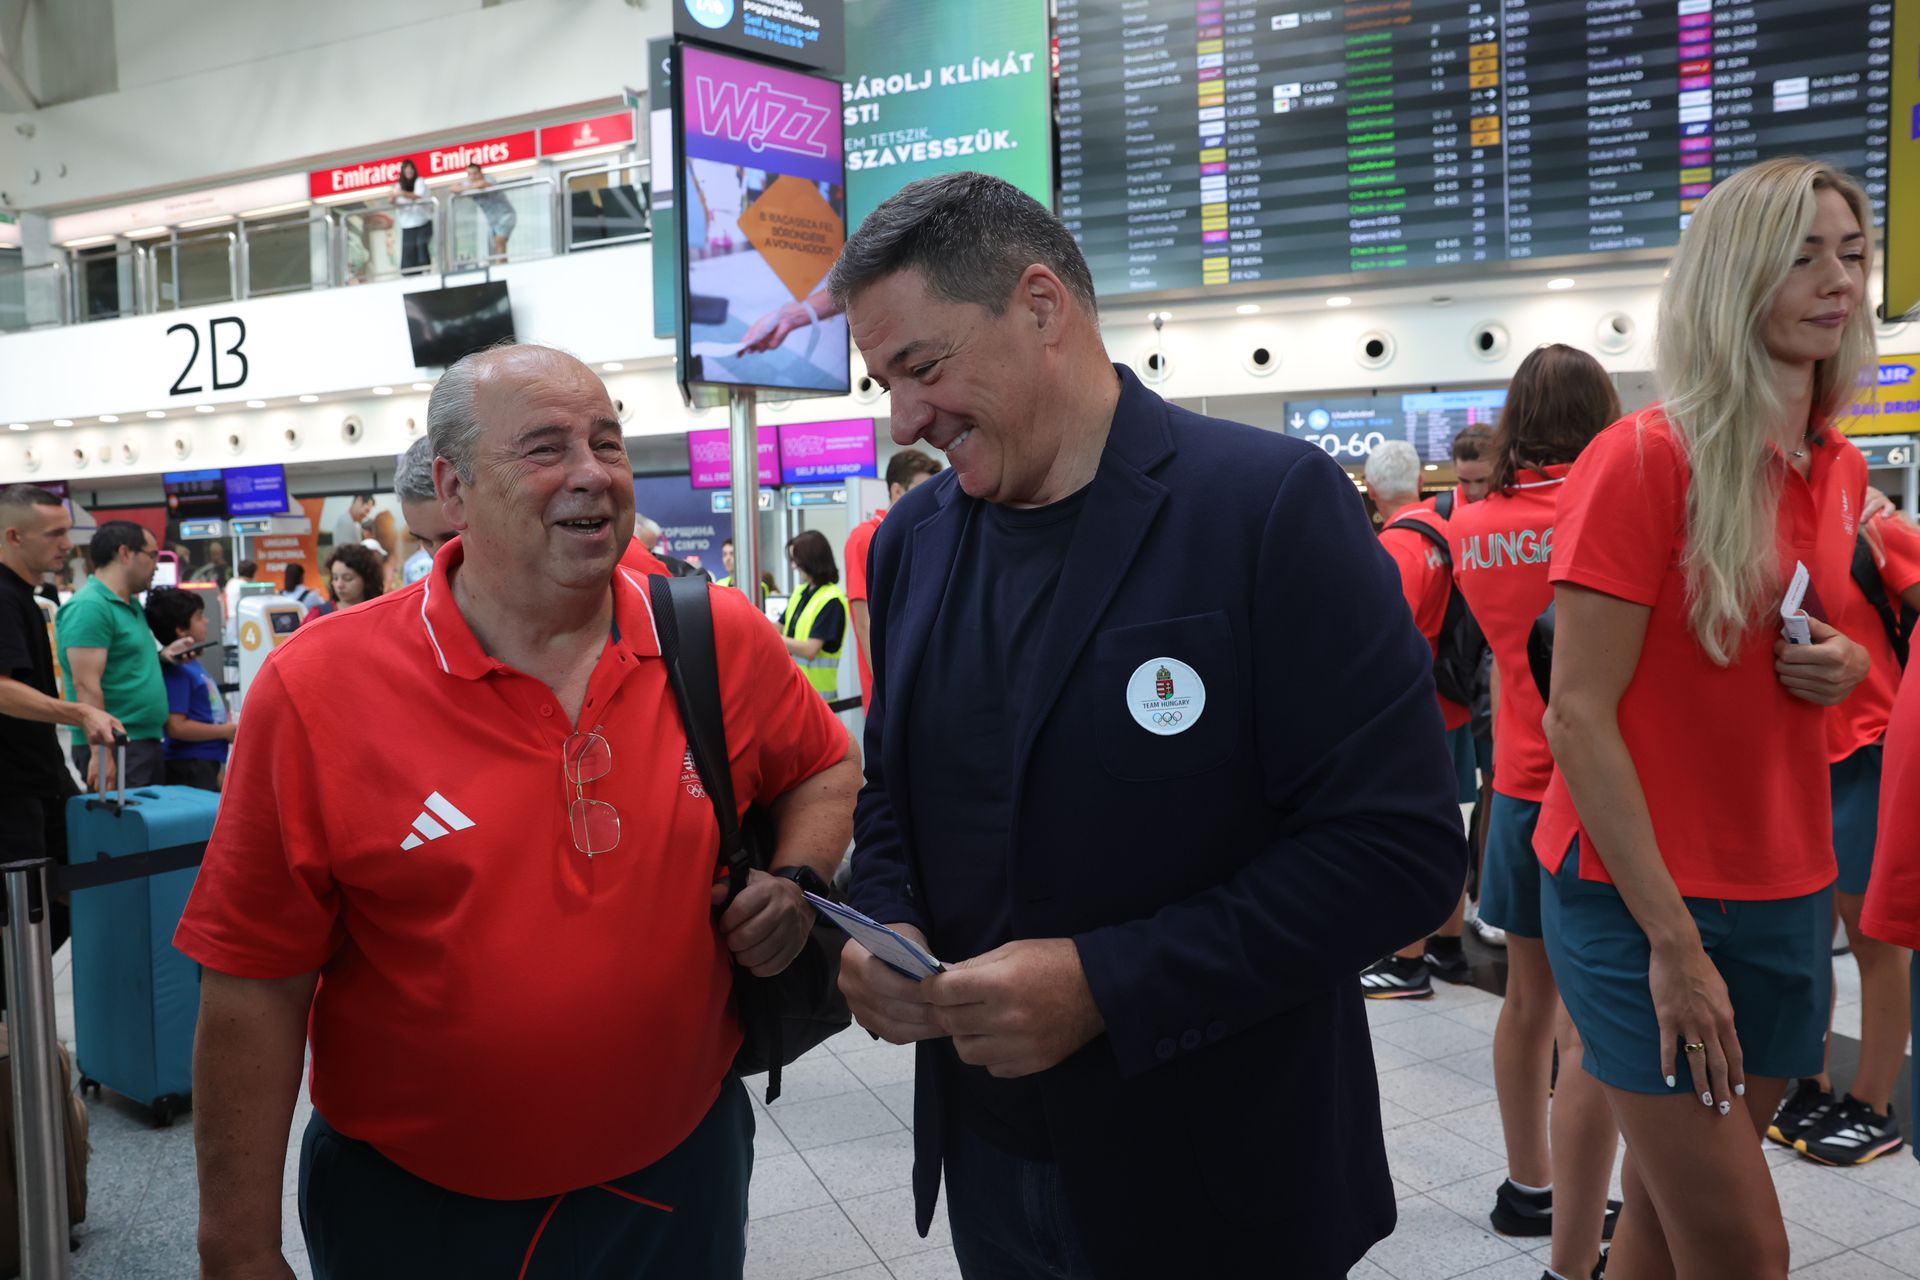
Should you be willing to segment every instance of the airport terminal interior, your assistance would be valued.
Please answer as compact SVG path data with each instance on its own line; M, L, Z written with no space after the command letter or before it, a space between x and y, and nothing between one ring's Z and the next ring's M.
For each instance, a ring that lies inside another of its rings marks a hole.
M856 623L889 607L848 556L920 474L897 459L966 444L895 416L909 373L869 357L827 274L864 221L909 183L970 170L992 175L1057 217L1091 271L1099 340L1144 396L1306 445L1379 532L1422 503L1449 518L1477 499L1522 403L1515 378L1550 343L1577 350L1622 416L1657 406L1686 235L1721 183L1776 156L1806 155L1847 177L1870 265L1841 286L1870 355L1823 427L1906 529L1920 505L1920 0L1358 0L1308 9L1288 0L94 0L0 0L0 525L9 485L51 496L72 524L71 553L33 571L63 700L79 701L62 636L75 602L122 591L105 567L151 557L132 598L174 586L192 600L195 656L189 717L204 791L245 748L248 699L280 648L378 596L441 580L405 486L433 483L429 403L449 366L508 342L558 348L604 384L630 461L638 536L672 571L752 588L810 685L870 756L881 747ZM1496 1034L1518 951L1478 912L1493 803L1498 640L1487 630L1473 705L1447 700L1472 893L1428 958L1371 956L1361 984L1396 1224L1348 1273L1391 1280L1563 1280L1543 1220L1505 1231L1488 1214L1518 1194L1496 1078ZM56 949L37 1000L30 934L9 926L7 1021L42 1013L88 1088L87 1208L66 1261L25 1279L143 1280L201 1275L200 1108L190 1083L149 1084L189 1064L200 965L176 948L125 945L127 893L158 940L180 923L197 870L178 864L73 894L73 938ZM915 1054L854 1024L787 1066L777 1102L749 1077L754 1129L744 1274L757 1280L969 1280L942 1202L925 1236L914 1229ZM1866 1069L1891 1101L1861 1109L1857 1159L1759 1139L1795 1276L1845 1280L1920 1278L1920 1182L1908 1006L1887 1003L1893 937L1853 947L1858 905L1832 928L1828 1111ZM283 1253L295 1277L316 1272L295 1199L312 1101L301 1087L281 1182ZM21 1154L0 1215L19 1213L29 1251L51 1164ZM1194 542L1179 572L1245 595L1242 548ZM399 731L370 705L356 723L364 742L318 767L361 771ZM1910 636L1920 587L1882 565L1887 626ZM473 824L436 793L409 833L409 850ZM861 594L830 601L806 549L820 543ZM179 1034L131 1079L114 1074L165 1018ZM1143 651L1149 689L1164 702L1191 669ZM57 864L149 851L87 848L77 818ZM61 722L62 797L88 782ZM597 1088L587 1064L561 1063L547 1088ZM0 1105L33 1111L42 1063ZM1314 1161L1279 1133L1262 1161ZM1268 1276L1297 1276L1279 1234ZM596 781L568 755L569 799ZM111 550L123 521L152 545ZM1335 554L1304 539L1287 558ZM0 809L26 788L0 779Z

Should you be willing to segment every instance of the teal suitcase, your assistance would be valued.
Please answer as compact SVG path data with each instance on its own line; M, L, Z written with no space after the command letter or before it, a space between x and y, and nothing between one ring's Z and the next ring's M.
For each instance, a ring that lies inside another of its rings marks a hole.
M104 1086L147 1106L163 1126L188 1105L192 1087L192 1054L199 1002L199 967L171 945L196 878L196 865L74 891L71 900L76 1059L84 1086ZM76 869L97 861L205 843L212 834L220 796L190 787L160 786L120 792L117 800L85 795L69 799L67 813L69 860Z

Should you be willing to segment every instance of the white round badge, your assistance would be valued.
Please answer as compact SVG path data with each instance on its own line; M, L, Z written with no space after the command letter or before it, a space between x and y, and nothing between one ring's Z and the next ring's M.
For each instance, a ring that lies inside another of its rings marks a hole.
M1173 658L1161 657L1142 663L1130 677L1126 692L1128 711L1137 724L1155 735L1168 736L1182 733L1193 727L1204 713L1206 694L1204 683L1192 666Z

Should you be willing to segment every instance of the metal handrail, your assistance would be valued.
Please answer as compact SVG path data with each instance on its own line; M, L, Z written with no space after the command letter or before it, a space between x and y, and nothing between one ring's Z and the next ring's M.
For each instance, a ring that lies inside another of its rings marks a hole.
M244 298L240 282L241 255L239 234L233 229L210 228L203 231L195 231L183 236L175 229L163 242L170 259L171 277L174 293L170 306L163 307L158 291L158 272L152 272L153 284L151 313ZM226 297L184 301L181 292L180 253L182 246L226 240L229 289Z
M53 259L46 262L20 266L9 273L22 279L22 308L24 323L18 331L49 327L64 327L72 323L71 270L64 259ZM34 272L51 272L54 278L53 294L58 314L54 320L35 322L31 318L30 292L33 282L27 278Z
M478 191L449 191L440 228L441 248L439 255L443 271L458 271L484 265L496 265L517 260L523 261L551 256L564 250L556 246L553 229L558 223L552 217L556 184L552 178L535 175L505 183L491 184ZM482 255L478 260L457 256L454 233L458 209L462 200L477 202L488 196L547 187L548 223L547 246L545 252L494 254L488 249L492 237L491 222L486 219L484 208L479 213L484 230Z
M240 278L241 297L261 297L308 291L333 285L335 272L335 220L332 208L312 207L299 212L241 221L238 226L243 267ZM311 278L307 284L255 289L252 282L252 234L298 226L310 229L316 224L325 226L326 265L316 278Z
M385 213L393 215L397 227L397 202L390 196L333 206L329 213L333 216L332 257L333 283L340 286L356 283L371 283L384 280L405 278L405 272L397 268L391 273L370 274L359 280L350 280L349 259L346 251L347 223L352 217ZM429 192L426 197L432 206L429 223L438 234L440 227L440 200Z
M648 241L652 239L652 163L649 159L609 163L566 170L556 175L557 197L561 206L561 252L569 252L579 249ZM598 174L624 173L630 171L644 171L644 178L632 184L645 192L648 227L645 231L628 235L575 241L572 207L573 182L576 178Z
M153 313L151 294L154 286L152 278L150 252L143 243L132 243L111 253L69 256L69 264L84 264L102 261L128 260L132 276L131 289L124 293L131 298L131 305L120 305L111 315L93 316L85 295L86 274L84 270L69 270L71 291L70 312L75 323L87 323Z

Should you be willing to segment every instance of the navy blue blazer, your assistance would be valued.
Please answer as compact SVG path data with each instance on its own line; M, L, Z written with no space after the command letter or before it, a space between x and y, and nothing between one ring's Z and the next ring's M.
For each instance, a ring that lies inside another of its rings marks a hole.
M1027 687L1039 692L1018 715L1010 886L1015 937L1073 937L1108 1030L1039 1080L1068 1212L1099 1276L1342 1276L1395 1223L1368 1027L1356 975L1369 963L1438 926L1459 899L1467 851L1426 645L1350 480L1321 450L1280 435L1169 406L1122 367L1122 396L1064 566ZM852 904L881 921L915 923L942 952L942 903L927 901L916 868L907 750L915 684L963 532L981 510L949 471L905 496L878 530L870 555L874 689L852 865ZM1206 686L1204 713L1179 735L1155 736L1132 719L1125 688L1140 664L1167 656L1193 667ZM926 1234L937 1198L946 1114L938 1066L924 1044L916 1077L914 1182L919 1229Z

